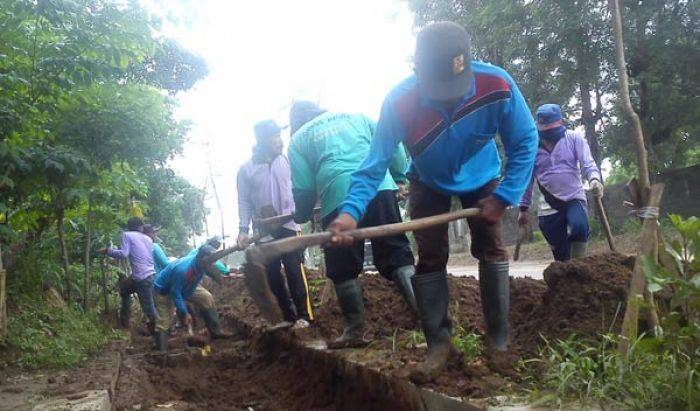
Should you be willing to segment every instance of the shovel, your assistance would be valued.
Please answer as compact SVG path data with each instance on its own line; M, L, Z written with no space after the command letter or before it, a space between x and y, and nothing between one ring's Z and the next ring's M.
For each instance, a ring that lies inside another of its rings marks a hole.
M522 243L524 242L527 236L527 226L525 225L518 225L517 241L513 255L513 259L514 261L518 261L520 256L520 251Z
M601 224L605 233L609 245L610 251L616 251L613 240L613 236L611 230L608 219L607 214L602 202L602 196L594 196L596 201L597 206L600 212L599 214L600 216Z
M333 233L326 231L297 237L286 238L250 248L246 252L246 262L244 266L245 280L253 299L258 306L263 317L267 320L274 323L280 321L282 317L281 312L270 290L266 277L265 264L275 258L287 253L314 246L322 246L330 244ZM345 233L357 240L362 240L395 235L428 228L439 225L446 224L452 221L479 215L481 210L477 208L472 208L404 222L351 230Z

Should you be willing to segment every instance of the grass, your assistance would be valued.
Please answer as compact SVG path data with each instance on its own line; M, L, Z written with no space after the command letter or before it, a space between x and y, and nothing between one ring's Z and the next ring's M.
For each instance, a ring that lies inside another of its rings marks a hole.
M539 359L525 361L523 368L527 374L526 381L530 398L536 405L561 406L574 400L578 401L583 408L594 406L616 409L663 409L684 410L700 409L700 357L698 352L689 354L678 351L664 349L662 345L653 343L651 339L641 338L632 346L627 356L623 358L617 351L618 336L607 335L597 344L579 340L574 336L566 340L547 341Z
M81 365L93 355L97 354L110 341L121 335L105 326L94 311L87 313L75 308L57 308L45 306L40 303L25 303L19 305L10 315L8 327L8 339L6 347L1 352L0 366L15 366L30 370L42 368L54 369L75 367Z

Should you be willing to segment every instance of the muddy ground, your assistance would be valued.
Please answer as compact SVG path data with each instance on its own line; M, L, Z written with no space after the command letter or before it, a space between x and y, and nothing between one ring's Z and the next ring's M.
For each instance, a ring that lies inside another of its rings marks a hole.
M518 359L529 359L537 356L544 338L551 340L568 338L573 333L577 338L596 339L602 333L619 331L627 288L635 259L618 254L608 253L565 263L553 263L544 272L544 281L527 278L511 278L511 301L512 349ZM359 360L374 368L402 377L406 367L423 360L426 351L418 323L407 310L405 304L390 282L378 275L362 275L361 280L363 286L367 324L366 338L373 341L366 356L358 358L353 352L353 359ZM447 371L429 387L456 397L485 397L518 383L515 379L489 370L483 358L479 357L467 364L454 360ZM483 333L481 309L477 280L472 277L450 277L451 314L456 334ZM342 333L342 321L331 283L322 279L310 280L316 319L311 329L293 332L297 338L308 340L329 340ZM226 316L237 316L254 325L265 325L241 281L236 280L215 291Z
M164 368L148 354L150 339L136 335L133 348L124 358L116 393L116 405L119 410L154 409L158 406L176 410L222 409L268 410L337 409L338 405L334 393L337 388L337 376L329 369L324 369L293 352L247 340L240 334L232 340L213 342L210 356L202 356L198 348L187 351L185 335L181 333L170 341L172 350L178 353ZM544 273L545 281L523 278L511 279L511 315L513 351L519 360L537 356L544 337L549 339L568 338L573 332L581 338L596 339L600 333L619 330L627 286L634 260L618 254L606 254L566 263L554 263ZM426 349L417 323L390 282L375 274L362 275L367 319L367 338L373 342L366 350L344 350L336 353L396 378L403 378L403 370L424 358ZM455 359L437 381L426 386L452 396L473 399L486 397L517 388L518 377L490 370L482 355L466 360ZM342 331L342 321L331 284L323 278L311 278L310 283L316 319L310 329L282 331L294 338L307 341L326 340L336 337ZM471 277L450 277L451 313L457 335L482 334L481 311L477 280ZM215 295L226 326L231 329L234 316L252 326L265 326L240 279L229 279L222 287L210 286ZM358 392L353 406L361 407L377 399L365 398Z

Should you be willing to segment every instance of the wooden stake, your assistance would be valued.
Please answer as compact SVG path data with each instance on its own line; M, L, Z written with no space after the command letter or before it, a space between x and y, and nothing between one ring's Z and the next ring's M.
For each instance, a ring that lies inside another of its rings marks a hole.
M658 218L648 217L643 220L640 242L640 251L635 261L634 269L631 280L626 308L622 326L622 339L620 343L619 350L621 354L626 355L629 349L630 343L637 339L638 332L639 309L643 300L646 287L646 283L642 265L642 256L652 257L655 262L658 257L658 247L657 228ZM664 184L655 184L651 188L651 193L648 206L658 208L664 188Z

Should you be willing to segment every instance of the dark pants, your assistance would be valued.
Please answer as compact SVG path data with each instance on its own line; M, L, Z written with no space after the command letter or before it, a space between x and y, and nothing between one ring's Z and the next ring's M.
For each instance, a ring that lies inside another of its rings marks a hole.
M313 320L313 314L308 292L308 286L306 276L303 267L303 251L298 251L285 254L278 258L267 263L266 268L267 277L271 290L275 296L284 316L285 321L292 322L300 318L308 321ZM291 230L284 228L280 228L272 235L276 239L291 237L298 235L296 231ZM286 285L285 282L285 275L280 271L283 263L286 276Z
M124 278L119 284L119 292L121 299L121 310L120 314L123 321L129 318L131 309L132 299L132 294L137 293L142 311L148 318L149 322L155 325L156 312L153 295L153 290L154 274L147 278L142 280L136 280L132 277Z
M408 239L405 234L371 239L372 253L374 263L381 275L391 280L392 274L397 268L414 264L414 258ZM336 284L356 278L363 269L364 257L364 241L357 241L350 247L324 249L327 276ZM402 222L394 191L390 190L381 190L369 204L364 218L359 222L358 227L367 227ZM338 216L338 209L322 218L322 225L324 229Z
M415 231L414 235L418 246L419 259L415 274L431 273L445 270L449 256L448 223L436 227ZM492 262L507 261L508 257L501 236L501 223L491 224L478 217L467 218L471 236L471 254L481 262ZM409 199L409 209L412 220L448 212L451 210L452 198L436 191L417 181L411 180ZM499 185L495 180L476 191L459 197L463 208L473 207L482 199L486 197Z
M589 235L589 228L587 206L585 202L581 200L573 200L566 203L557 213L552 215L539 217L539 226L545 238L550 245L552 249L553 256L556 261L566 261L571 258L570 251L570 242L587 242Z

